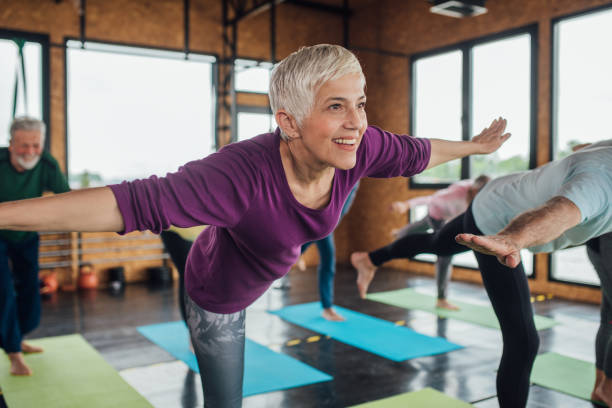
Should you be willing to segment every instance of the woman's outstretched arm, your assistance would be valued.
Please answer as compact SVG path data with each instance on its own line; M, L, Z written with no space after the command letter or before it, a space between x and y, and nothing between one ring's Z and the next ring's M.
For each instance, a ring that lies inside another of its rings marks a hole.
M0 203L0 229L27 231L63 231L98 232L106 231L117 232L124 230L124 223L114 195L109 187L100 187L73 191L51 196Z
M479 135L475 136L469 141L453 141L437 139L430 139L431 145L431 156L427 169L431 168L454 159L460 158L475 154L488 154L495 151L510 137L510 133L504 133L506 128L507 120L500 117L494 120L489 127L484 129Z

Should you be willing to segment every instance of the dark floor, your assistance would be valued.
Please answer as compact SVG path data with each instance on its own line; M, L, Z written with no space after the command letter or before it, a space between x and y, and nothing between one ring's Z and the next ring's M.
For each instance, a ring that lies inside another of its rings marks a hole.
M440 319L428 313L408 310L358 298L352 269L339 269L336 280L336 303L341 306L390 321L405 321L406 325L423 334L440 336L467 347L449 353L397 363L327 338L311 343L303 341L294 346L286 346L287 341L307 338L315 333L286 322L265 311L288 305L318 300L315 269L311 268L305 272L292 271L290 275L291 288L286 290L271 289L247 310L247 336L255 341L300 360L332 376L332 381L287 390L249 397L244 400L244 407L344 407L427 387L431 387L481 408L498 407L495 395L495 373L500 356L501 336L499 331L453 320ZM126 378L147 384L148 388L139 390L155 407L201 407L200 379L163 350L149 342L136 331L136 326L179 320L176 287L154 288L139 284L129 285L122 295L114 296L106 291L88 293L60 293L44 302L41 326L29 337L33 338L80 333ZM553 318L563 324L541 332L541 352L552 351L593 362L594 339L599 317L597 306L552 299L533 304L537 313ZM372 292L414 286L433 295L436 286L432 279L390 269L380 271L371 288ZM532 385L528 407L594 407L591 403ZM481 286L457 282L451 282L450 299L474 302L487 302L486 294Z

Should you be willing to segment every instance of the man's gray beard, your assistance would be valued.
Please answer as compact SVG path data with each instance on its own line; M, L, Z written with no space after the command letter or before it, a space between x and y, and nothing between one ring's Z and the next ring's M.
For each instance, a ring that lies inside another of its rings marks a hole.
M34 159L28 161L24 160L22 156L18 156L16 157L16 161L19 165L20 166L26 170L30 170L34 168L38 163L41 157L41 155L37 155Z

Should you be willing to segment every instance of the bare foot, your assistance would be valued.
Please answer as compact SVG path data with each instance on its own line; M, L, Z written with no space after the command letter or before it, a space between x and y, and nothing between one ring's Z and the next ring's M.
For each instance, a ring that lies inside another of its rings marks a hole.
M458 310L461 309L457 306L450 303L445 299L438 299L436 303L436 308L441 308L449 310Z
M335 311L332 307L328 308L324 308L322 313L322 317L327 320L330 321L345 321L346 319Z
M8 353L8 358L9 356L11 366L10 369L10 374L16 376L31 376L33 373L31 369L27 365L24 360L22 352L18 352L14 353Z
M598 395L597 392L597 388L599 387L605 376L603 372L603 370L597 369L596 370L596 378L592 393L590 399L593 401L601 401L601 399Z
M21 346L22 352L26 354L35 353L42 353L44 350L40 347L34 346L22 341Z
M372 263L367 252L353 252L350 257L351 263L356 270L357 268L357 285L359 293L361 298L366 298L367 290L373 278L377 268Z
M595 396L595 400L600 401L604 403L609 406L612 405L612 380L607 378L604 373L603 379L601 382L597 387L594 392Z

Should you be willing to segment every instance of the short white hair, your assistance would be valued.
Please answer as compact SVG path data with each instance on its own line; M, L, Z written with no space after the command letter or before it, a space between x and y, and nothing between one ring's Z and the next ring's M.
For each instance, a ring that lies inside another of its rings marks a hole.
M39 131L41 135L41 144L45 138L46 126L44 122L38 119L31 117L23 116L21 117L15 117L11 124L9 132L10 136L9 142L12 142L14 137L14 133L19 130L33 131Z
M304 119L311 113L315 100L315 95L323 84L331 80L337 79L348 74L359 73L365 88L365 78L360 64L356 56L350 51L339 45L320 44L308 47L303 47L291 54L276 65L271 74L269 98L271 107L274 114L279 110L283 109L295 118L300 127ZM286 141L289 137L281 131L281 135Z

